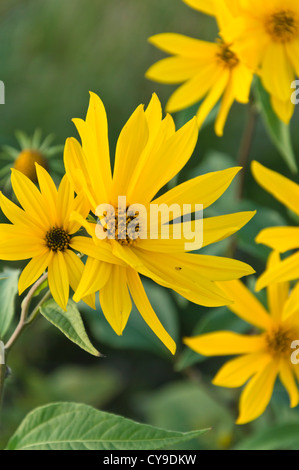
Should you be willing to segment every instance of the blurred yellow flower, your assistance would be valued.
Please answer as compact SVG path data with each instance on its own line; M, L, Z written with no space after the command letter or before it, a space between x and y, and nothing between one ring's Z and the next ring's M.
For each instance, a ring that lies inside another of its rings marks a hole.
M157 193L181 170L191 157L197 141L198 131L195 117L176 132L172 117L168 114L163 120L160 101L154 94L146 111L141 104L134 112L122 130L117 143L113 176L110 165L107 119L104 105L98 96L91 92L86 120L78 119L73 120L82 139L82 147L74 137L67 140L64 157L66 172L76 192L85 192L92 213L96 215L99 204L109 204L117 210L119 197L125 197L128 205L139 204L147 208L149 213L152 205L170 207L176 203L180 209L185 204L190 204L194 213L194 204L202 204L204 209L209 206L223 194L240 168L235 168L199 176L180 185L157 197ZM145 275L159 284L172 289L189 300L198 304L208 306L224 305L230 302L213 281L235 279L252 273L252 268L236 260L186 253L185 243L187 237L175 238L175 227L186 228L185 223L167 225L176 217L171 211L162 215L162 224L171 228L168 240L162 238L160 224L155 237L151 236L151 224L147 225L146 238L137 237L133 239L130 235L120 236L128 227L135 217L125 217L123 226L117 225L114 238L97 239L97 229L100 225L85 220L78 215L72 214L86 229L93 239L81 239L81 245L76 244L77 249L88 256L83 276L74 297L77 302L84 296L99 290L102 309L107 320L118 335L122 334L130 314L132 306L130 294L137 308L145 321L171 352L175 353L175 343L165 330L152 308L143 287L139 274ZM236 232L252 218L254 211L203 219L203 237L193 249L197 249L225 238ZM108 222L104 228L109 233L110 227ZM194 220L189 231L194 231Z
M148 39L152 44L173 56L161 60L149 68L145 77L158 82L171 84L184 83L171 96L166 105L166 110L171 113L187 108L203 99L197 113L198 124L201 126L215 105L221 100L221 104L215 124L215 131L217 135L222 136L227 117L232 105L235 100L241 103L248 103L253 73L233 50L233 44L231 40L227 40L226 35L220 32L220 38L213 43L191 38L180 34L164 33L153 36ZM231 22L238 10L235 3L222 0L218 1L215 9L213 1L185 0L188 5L199 10L216 16L220 30Z
M83 263L75 253L77 241L81 238L73 235L79 230L80 226L77 222L70 220L70 213L75 210L79 211L84 217L88 214L88 209L82 197L75 198L66 175L62 180L58 190L47 171L36 163L36 169L40 192L30 179L16 169L12 169L12 175L11 179L14 192L22 208L13 203L0 192L0 205L3 213L13 224L0 224L0 260L23 260L32 258L23 271L19 279L19 291L20 295L40 277L47 268L48 270L48 281L50 290L56 302L65 310L69 296L69 285L74 291L77 287L84 267ZM94 307L94 299L92 296L84 299L88 304Z
M231 297L234 302L229 307L235 314L261 331L259 334L244 335L225 331L215 332L184 339L185 344L198 353L207 356L241 355L224 364L213 380L214 385L231 388L240 387L246 383L240 398L238 424L245 424L259 417L265 410L270 401L277 375L289 394L291 408L297 406L299 399L298 387L299 373L299 367L296 360L292 362L292 342L299 340L299 284L289 294L289 287L288 283L271 284L267 289L269 313L259 301L241 281L218 282L226 295ZM270 269L279 262L279 255L274 251L269 258L268 264Z
M252 163L252 173L258 183L299 217L299 185L278 173L274 171L270 170L254 160ZM263 229L256 238L256 243L261 243L280 253L284 253L299 248L299 227L292 226L288 227L283 227L280 226ZM297 251L276 265L269 268L261 275L256 284L256 289L259 290L273 282L279 282L299 279L299 252Z
M240 5L239 16L237 20L224 27L223 32L234 41L234 51L251 67L258 72L261 77L264 86L270 94L273 108L283 122L289 122L294 110L294 104L291 100L292 91L291 84L299 74L299 5L297 0L241 0Z

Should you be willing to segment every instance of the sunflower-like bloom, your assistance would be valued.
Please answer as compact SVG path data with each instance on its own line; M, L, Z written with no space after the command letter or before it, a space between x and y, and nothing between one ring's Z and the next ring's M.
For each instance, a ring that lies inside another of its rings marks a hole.
M13 224L0 224L0 260L24 260L32 258L22 272L18 284L20 295L40 277L47 268L48 270L48 281L50 290L56 302L65 310L69 296L69 286L76 291L85 265L74 252L76 248L76 242L81 238L73 235L79 230L80 226L76 221L70 220L70 214L75 210L85 217L89 213L84 197L75 197L69 182L65 174L62 180L58 190L47 171L36 163L36 169L40 192L33 182L20 171L13 169L11 179L13 190L22 208L13 203L0 192L0 205L3 213ZM88 304L94 307L94 298L90 296L84 299Z
M233 50L233 43L226 38L225 34L221 33L214 43L188 37L184 35L169 33L163 33L148 38L151 43L162 50L174 55L159 61L148 69L145 77L158 82L172 84L183 83L171 96L166 105L166 110L171 113L186 108L204 99L197 112L198 125L201 126L212 109L221 99L221 104L215 124L215 131L217 135L222 136L225 123L232 104L235 100L241 103L248 103L253 73ZM214 1L192 0L183 0L190 6L206 13L216 16L220 30L232 21L238 12L237 2L221 0L216 1L214 7Z
M78 119L73 120L82 139L82 147L74 137L67 140L64 157L66 172L76 192L84 191L89 201L91 213L99 216L97 224L84 220L78 215L72 214L86 229L92 238L81 239L81 246L77 248L88 256L82 278L74 297L77 302L84 296L99 290L101 307L107 320L118 335L122 334L131 311L131 297L145 321L173 354L176 346L161 324L151 306L141 282L139 274L145 275L159 284L172 289L191 301L201 305L210 306L226 304L230 301L215 284L215 280L236 279L253 271L248 265L232 259L186 253L185 244L187 237L190 241L195 236L178 237L174 235L175 228L185 229L187 223L167 224L175 218L172 212L163 213L161 222L170 229L169 238L161 237L161 224L156 227L147 222L144 236L135 237L136 233L130 233L129 226L138 215L124 216L123 222L118 221L112 230L111 221L106 212L105 223L98 213L98 205L109 204L117 213L119 198L126 197L126 207L137 204L146 208L148 215L153 207L170 207L176 203L180 209L185 204L202 204L205 209L223 194L240 168L233 168L197 177L176 187L156 198L157 193L182 169L192 155L198 136L198 130L195 117L176 132L172 117L168 114L163 120L160 102L155 94L146 110L141 104L132 115L122 130L117 142L113 175L111 171L106 111L98 95L91 93L86 120ZM225 238L237 231L251 219L255 212L246 212L203 219L203 240L194 241L193 250ZM102 223L108 237L100 239L97 232ZM191 221L192 231L196 221ZM142 228L138 224L137 231Z
M258 72L261 77L264 86L270 94L274 110L285 123L289 122L294 110L294 105L291 100L292 89L291 85L299 71L299 5L297 0L269 0L265 1L255 0L241 0L240 5L239 16L237 20L224 28L225 32L236 44L234 49L248 65Z
M257 182L297 216L299 216L299 185L278 173L274 171L270 170L254 160L252 163L252 172ZM285 253L291 250L297 250L299 247L299 227L292 226L286 227L281 226L263 229L257 236L256 242L263 244L280 253ZM273 282L278 282L294 280L299 278L299 252L297 251L276 265L269 268L261 275L256 284L256 289L259 290Z
M277 375L289 394L291 408L297 406L299 399L298 387L299 369L297 358L292 361L293 347L292 342L299 340L299 320L298 316L299 302L299 292L298 285L289 294L289 287L288 283L273 284L267 288L267 294L269 313L260 302L240 280L219 283L224 292L235 301L228 308L241 318L260 330L259 334L244 335L226 331L215 332L184 339L185 344L198 353L207 356L215 356L238 355L239 357L230 360L222 366L213 380L213 385L232 388L239 387L247 383L240 396L238 424L245 424L259 417L265 410L270 401ZM279 259L279 255L275 251L269 256L268 267L275 266Z

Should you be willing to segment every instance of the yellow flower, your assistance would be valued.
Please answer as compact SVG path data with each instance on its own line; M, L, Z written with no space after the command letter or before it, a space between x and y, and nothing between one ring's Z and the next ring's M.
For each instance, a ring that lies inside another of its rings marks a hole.
M297 406L299 399L297 379L299 381L299 366L291 361L293 351L291 347L293 341L299 340L299 291L298 286L289 294L289 283L272 284L267 290L269 313L259 301L241 281L236 281L218 283L227 296L231 297L235 302L228 307L235 314L261 331L259 334L244 335L225 331L211 333L184 339L185 344L198 353L207 356L241 355L238 357L228 361L218 372L213 380L214 385L232 388L239 387L247 383L240 396L238 424L245 424L259 417L265 410L271 398L275 382L278 375L289 395L291 408ZM279 255L273 252L268 261L269 266L275 266L279 260Z
M225 123L232 104L235 100L241 103L248 103L253 74L251 70L241 61L239 56L232 49L233 43L223 34L214 43L188 37L183 35L171 33L165 33L153 36L148 40L157 47L174 56L160 60L146 71L146 77L157 82L173 84L183 83L171 96L166 106L166 110L171 113L186 108L204 99L197 112L198 125L201 126L212 109L221 99L221 104L215 124L216 135L222 136ZM192 7L205 12L216 15L220 29L234 18L235 10L234 3L222 0L218 3L214 13L214 2L209 2L189 0L185 2Z
M299 185L276 172L268 169L259 163L255 161L252 164L252 171L253 175L259 184L276 198L299 217ZM280 253L284 253L299 248L299 227L289 226L291 227L282 227L281 226L263 229L256 238L256 243L261 243ZM299 278L299 252L297 251L276 265L269 268L261 275L256 284L256 289L259 290L273 282L291 281Z
M294 105L291 100L292 89L291 84L299 73L299 5L297 0L244 0L240 2L241 9L237 20L224 28L225 33L235 41L234 51L239 54L246 63L260 74L264 86L271 95L273 108L281 119L288 124L294 110Z
M75 210L79 212L85 217L88 213L88 208L82 197L75 198L69 182L65 175L62 180L58 190L47 171L36 163L36 168L40 192L30 179L16 169L12 169L11 181L14 192L22 208L13 203L0 192L0 203L2 211L13 224L0 224L0 260L24 260L32 258L23 271L19 279L19 291L20 295L42 275L48 267L48 281L51 292L56 302L65 310L69 296L69 284L75 291L80 280L85 265L74 252L76 248L76 243L81 237L74 236L80 227L78 223L70 220L70 213ZM94 306L94 301L92 296L84 299L89 305Z
M195 203L203 204L205 209L223 194L239 170L235 168L199 176L176 187L158 197L157 193L182 169L192 155L198 136L197 119L193 119L177 131L170 115L162 119L161 104L155 94L146 110L140 104L122 130L117 143L113 176L111 172L106 112L103 103L97 95L91 93L86 120L78 119L73 120L82 139L82 147L74 137L67 140L64 157L66 172L76 192L84 191L89 201L91 213L96 214L99 204L109 204L117 210L119 197L126 197L127 205L142 204L149 214L152 206L166 206L190 204L192 213ZM163 213L161 223L171 228L168 240L161 237L161 226L147 225L146 238L131 236L126 230L135 217L125 217L123 225L118 222L113 237L102 239L97 238L98 224L87 222L77 215L72 214L88 231L93 239L81 239L81 245L76 244L77 249L88 256L82 279L74 297L77 302L84 296L99 290L102 309L107 320L118 335L122 334L132 308L130 293L138 310L146 322L163 343L174 353L175 344L161 324L150 304L143 287L139 274L145 275L159 284L172 289L191 301L201 305L210 306L227 304L229 301L215 284L214 280L235 279L252 272L252 268L241 262L224 258L186 253L185 246L186 238L194 239L194 220L185 238L175 238L175 228L186 229L186 222L167 225L175 217L172 212ZM252 218L254 211L203 219L203 247L225 238L236 232ZM109 220L103 226L108 236L113 234ZM202 240L197 240L193 250L202 246ZM155 237L150 236L153 227Z

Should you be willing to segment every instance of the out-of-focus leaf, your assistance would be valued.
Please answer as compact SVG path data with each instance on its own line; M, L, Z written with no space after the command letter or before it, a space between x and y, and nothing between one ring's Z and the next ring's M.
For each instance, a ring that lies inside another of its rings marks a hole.
M223 395L223 400L220 400L221 392L217 388L210 385L203 379L201 382L195 383L191 381L185 380L170 383L156 391L152 391L137 395L134 400L145 414L148 422L157 427L164 427L184 431L190 429L205 428L211 426L212 428L211 432L201 438L200 443L200 448L216 448L226 446L232 437L234 422L227 404L225 395ZM196 442L192 448L197 449Z
M299 423L290 422L292 423L277 424L272 424L271 427L268 427L245 439L238 444L235 448L237 450L299 450Z
M18 281L20 270L14 270L6 268L0 275L0 297L1 301L0 314L0 339L3 339L12 321L14 316L15 310L14 306L15 298L18 292Z
M272 108L269 94L264 88L260 79L256 78L254 85L255 96L257 101L258 106L264 121L266 129L271 140L278 150L292 172L296 174L298 170L295 156L292 145L290 133L290 127L280 120Z
M94 335L102 344L106 344L114 348L125 349L135 349L148 351L160 354L170 358L172 357L166 348L147 325L134 305L128 321L122 336L117 336L104 317L98 302L96 313L85 304L80 304L80 309L88 314L88 319ZM145 288L152 306L162 324L167 331L176 343L178 340L178 321L176 308L168 290L144 279L143 284Z
M61 307L60 308L52 298L42 306L40 310L41 314L50 322L66 335L66 337L83 349L93 355L100 356L100 353L94 348L89 339L85 330L83 322L79 311L76 305L73 301L68 301L67 310L63 311Z
M132 421L119 416L100 411L86 405L71 403L56 403L35 409L25 418L8 444L7 450L148 450L167 448L175 444L189 440L199 436L207 430L195 431L185 433L168 431Z

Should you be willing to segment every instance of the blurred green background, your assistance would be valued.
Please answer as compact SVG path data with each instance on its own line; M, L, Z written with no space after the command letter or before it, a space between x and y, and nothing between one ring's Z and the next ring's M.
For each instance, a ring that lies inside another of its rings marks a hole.
M93 358L72 344L41 317L22 336L10 354L8 362L13 372L7 382L0 436L1 449L27 412L40 405L54 401L74 401L84 403L134 419L168 429L185 431L213 426L213 430L198 440L184 445L189 449L216 449L254 446L256 436L266 436L270 426L287 426L298 419L298 411L289 411L287 395L278 385L271 405L263 416L250 425L235 427L239 390L228 390L211 386L210 380L223 362L219 359L205 359L186 350L182 343L182 337L200 332L227 329L246 332L247 325L236 318L226 308L211 310L194 305L147 281L146 288L156 312L178 344L178 353L173 359L134 310L122 338L117 338L98 309L95 313L82 304L81 309L87 330L95 346L106 356L102 359ZM119 132L135 108L141 103L147 104L153 92L157 93L164 106L174 87L150 82L143 77L147 68L164 55L146 42L149 36L162 32L175 32L212 41L217 33L214 20L191 9L178 0L3 0L0 5L0 78L6 86L6 104L0 106L0 144L16 145L14 131L20 129L31 135L38 126L45 134L54 133L56 144L63 144L67 137L77 135L71 118L86 116L90 90L98 94L104 102L108 116L112 155ZM245 172L244 198L241 202L236 199L237 180L222 198L207 211L207 215L217 215L242 210L258 209L258 214L237 237L210 247L205 253L224 255L232 255L251 264L259 274L263 269L268 251L253 241L260 229L267 226L296 223L282 206L256 184L247 168ZM236 165L244 127L247 119L248 107L235 104L230 114L223 138L217 138L211 120L202 129L194 156L180 175L178 182L202 173ZM267 135L260 118L257 125L250 157L297 181L298 177L291 174ZM292 137L295 151L299 149L299 136L296 130L299 123L298 109L291 123ZM176 120L180 123L183 115L177 115Z

